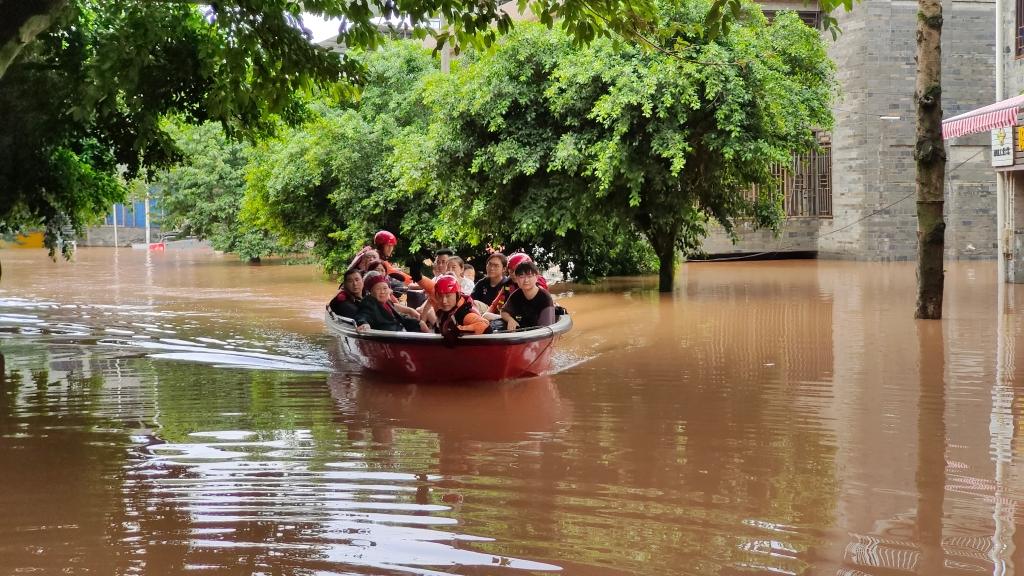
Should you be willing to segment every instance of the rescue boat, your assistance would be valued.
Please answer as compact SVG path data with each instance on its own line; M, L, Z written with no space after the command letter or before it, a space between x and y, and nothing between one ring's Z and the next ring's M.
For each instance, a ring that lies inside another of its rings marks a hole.
M549 326L479 335L465 335L452 342L447 342L438 334L370 330L363 332L357 331L352 319L336 315L327 307L325 318L328 331L337 337L340 353L368 370L402 381L496 381L537 376L550 372L553 347L560 336L571 329L572 321L569 315L560 309L555 323Z

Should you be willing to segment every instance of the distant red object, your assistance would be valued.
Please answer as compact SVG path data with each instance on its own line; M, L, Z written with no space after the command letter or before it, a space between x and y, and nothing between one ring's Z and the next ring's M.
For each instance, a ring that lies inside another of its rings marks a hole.
M155 243L149 243L148 249L152 251L162 251L166 249L166 244L162 242Z
M337 337L342 354L369 370L403 381L494 381L537 376L550 371L553 347L559 336L571 329L572 321L568 314L562 314L554 325L516 332L463 336L449 347L440 335L432 334L370 330L366 332L358 332L349 320L335 315L328 309L326 313L326 323L329 331Z

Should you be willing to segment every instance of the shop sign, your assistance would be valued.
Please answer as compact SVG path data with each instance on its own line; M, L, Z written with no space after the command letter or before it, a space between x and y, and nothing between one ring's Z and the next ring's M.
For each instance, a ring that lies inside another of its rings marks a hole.
M1003 127L992 130L992 158L991 165L995 167L1004 166L1010 166L1014 164L1014 157L1013 134L1012 128L1008 127Z

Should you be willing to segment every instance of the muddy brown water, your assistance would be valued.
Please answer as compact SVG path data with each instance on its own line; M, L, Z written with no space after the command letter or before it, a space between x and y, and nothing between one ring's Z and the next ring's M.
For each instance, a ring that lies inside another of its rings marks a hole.
M575 329L559 343L555 375L498 385L420 386L382 382L339 359L320 312L335 287L312 266L248 265L211 253L81 249L73 262L51 262L38 250L1 250L0 315L0 574L652 574L823 574L839 576L910 574L1014 574L1024 563L1023 390L1016 341L1024 326L1018 307L1024 293L1011 285L999 314L995 263L949 263L944 321L912 321L913 265L814 261L685 264L674 295L658 295L654 278L616 279L593 286L555 285L560 302L574 314Z

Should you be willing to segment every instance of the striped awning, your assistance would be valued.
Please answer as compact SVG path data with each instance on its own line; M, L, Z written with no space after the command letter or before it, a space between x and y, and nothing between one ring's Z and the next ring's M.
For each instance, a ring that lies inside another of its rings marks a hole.
M946 119L942 123L943 140L976 133L986 132L1001 127L1017 126L1018 107L1024 106L1024 95L1020 95Z

